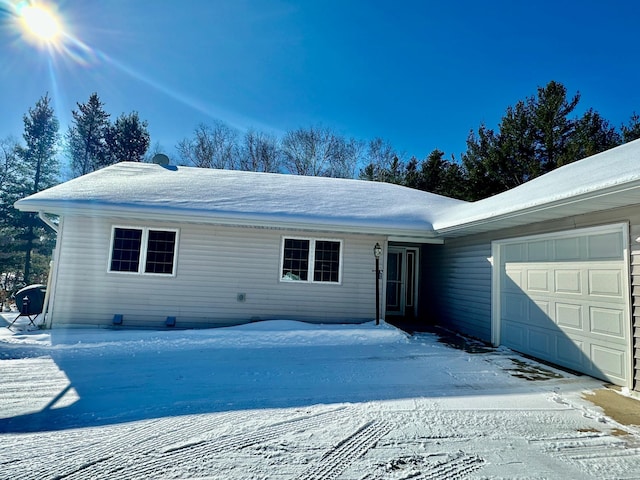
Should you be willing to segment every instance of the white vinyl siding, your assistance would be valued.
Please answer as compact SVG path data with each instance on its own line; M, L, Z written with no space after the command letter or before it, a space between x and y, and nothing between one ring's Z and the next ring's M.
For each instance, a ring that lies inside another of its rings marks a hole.
M634 390L640 391L640 222L631 225L630 234L630 254L631 258L630 275L632 302L632 328L634 343L632 364L634 373Z
M148 222L145 228L161 230L180 229L175 275L121 275L107 272L105 268L109 261L112 225L134 225L131 221L114 218L65 217L62 231L55 301L52 312L53 324L110 325L114 314L124 315L123 325L162 327L167 316L176 316L176 327L190 327L233 324L262 319L287 319L326 322L372 321L375 316L375 283L373 245L377 242L384 243L385 237L353 234L341 235L341 283L280 282L282 237L296 237L299 233L260 228L227 227L196 224L179 224ZM316 238L336 238L335 233Z

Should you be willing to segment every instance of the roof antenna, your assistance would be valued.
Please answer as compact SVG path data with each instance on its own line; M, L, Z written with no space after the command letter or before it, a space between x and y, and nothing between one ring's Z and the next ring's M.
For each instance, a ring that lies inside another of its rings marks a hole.
M154 155L152 159L152 163L163 166L165 166L169 165L170 161L169 157L166 155L162 153L158 153Z

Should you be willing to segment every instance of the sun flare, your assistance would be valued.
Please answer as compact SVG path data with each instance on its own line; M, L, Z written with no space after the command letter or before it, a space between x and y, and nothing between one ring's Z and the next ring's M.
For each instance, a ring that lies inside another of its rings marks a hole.
M18 11L19 18L22 29L29 37L40 42L49 43L55 43L62 32L60 21L52 11L43 5L35 4L27 4L20 7Z

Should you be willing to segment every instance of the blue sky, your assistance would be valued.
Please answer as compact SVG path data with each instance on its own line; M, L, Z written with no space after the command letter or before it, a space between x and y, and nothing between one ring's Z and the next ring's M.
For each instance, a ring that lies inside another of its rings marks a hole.
M64 47L52 52L25 41L16 29L12 13L19 2L0 0L0 138L23 133L22 115L46 92L50 93L64 133L72 110L96 91L113 117L136 110L149 124L150 136L171 156L178 141L191 135L197 124L220 120L240 129L253 128L281 135L288 130L315 125L327 126L348 137L363 139L384 138L406 157L425 158L435 147L460 158L469 131L484 122L494 128L509 105L533 94L552 79L563 83L571 94L581 92L580 111L592 107L617 126L628 121L633 111L640 113L640 66L638 44L639 3L635 1L490 1L328 0L324 1L252 0L191 0L177 1L147 0L64 0L53 3L66 31Z

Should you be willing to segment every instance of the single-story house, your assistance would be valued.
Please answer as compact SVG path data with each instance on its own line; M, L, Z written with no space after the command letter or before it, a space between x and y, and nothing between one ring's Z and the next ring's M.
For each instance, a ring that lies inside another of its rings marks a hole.
M54 325L160 327L168 324L186 328L233 324L264 319L296 319L317 322L364 322L376 317L376 275L374 245L381 245L381 316L430 321L635 390L640 373L640 331L636 325L640 312L640 141L634 141L600 154L572 163L499 195L469 203L395 185L354 180L179 167L137 163L119 163L22 199L15 206L22 211L36 212L58 232L51 279L48 321Z

